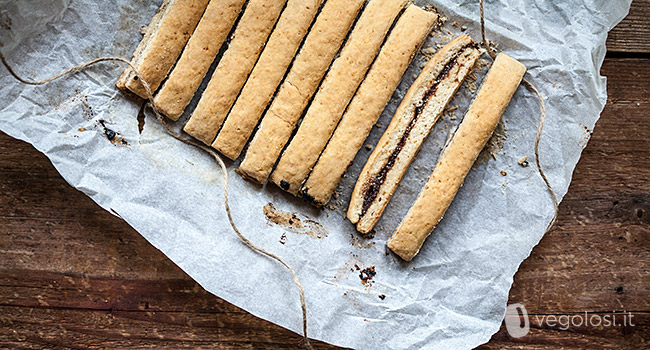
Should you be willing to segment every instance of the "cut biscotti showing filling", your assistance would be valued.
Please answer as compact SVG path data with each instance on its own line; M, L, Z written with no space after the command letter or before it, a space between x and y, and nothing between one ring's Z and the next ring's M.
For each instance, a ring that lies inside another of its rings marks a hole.
M405 11L393 29L368 73L345 112L333 135L301 190L301 196L307 201L315 205L320 206L328 202L345 172L354 159L357 153L388 103L409 65L422 43L429 33L432 26L437 22L438 16L411 4Z
M483 83L481 88L450 142L445 146L431 175L422 189L415 202L392 236L387 242L387 246L404 260L409 261L418 253L423 243L441 219L453 200L482 149L490 138L526 72L525 66L516 60L500 52L495 60Z
M150 87L151 93L155 92L171 70L201 18L210 0L165 0L147 28L144 37L136 49L131 62ZM143 84L139 80L134 71L129 66L122 74L116 83L117 87L123 90L128 90L145 99L147 94Z
M404 98L390 124L365 166L356 184L348 211L348 218L357 225L357 230L363 233L370 232L379 219L405 173L421 146L445 108L481 54L481 49L468 35L462 35L440 49L425 67Z

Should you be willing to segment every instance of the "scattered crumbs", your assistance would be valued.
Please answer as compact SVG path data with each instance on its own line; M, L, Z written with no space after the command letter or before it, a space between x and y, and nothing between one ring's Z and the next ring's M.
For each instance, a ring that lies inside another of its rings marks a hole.
M453 105L455 106L447 106L444 111L443 113L444 115L448 115L450 116L450 120L456 120L457 118L456 113L459 108L458 104Z
M289 213L276 209L272 203L269 203L263 207L264 214L271 223L282 226L291 233L300 234L306 234L312 238L321 239L328 236L328 232L324 229L320 223L306 218L301 218L295 213Z
M381 294L378 296L381 300L385 300L386 296L385 294Z
M373 148L372 145L368 144L365 145L366 150L370 151Z
M471 79L469 80L466 79L464 83L463 82L464 87L468 90L473 94L477 91L477 87L475 79L473 82Z
M79 132L83 132L87 131L87 129L82 127L78 129Z
M507 176L507 175L506 171L502 170L501 169L500 174L503 176Z
M358 249L367 249L375 245L375 241L368 241L375 237L368 237L364 236L361 234L350 233L350 244L354 247Z
M490 154L495 161L497 158L496 153L494 152L490 152Z
M480 71L484 69L489 66L490 62L487 59L479 58L476 63L472 69L471 72L475 72Z
M434 48L430 46L421 50L422 54L423 54L428 58L432 57L436 52L437 50Z
M363 285L371 285L372 281L372 280L376 274L375 268L374 266L370 266L360 271L360 272L359 276Z
M279 243L284 244L282 245L286 244L287 240L287 238L286 233L282 233L282 234L279 240Z
M12 20L9 16L5 11L1 11L3 12L0 12L0 27L1 27L6 30L9 31L12 29L12 24L13 26ZM1 44L0 46L1 48Z
M528 167L529 164L527 160L527 156L524 156L518 160L518 164L523 167Z
M417 166L412 167L415 169L413 170L417 170L415 171L419 170L419 167Z
M464 32L469 28L465 25L462 25L461 27L461 31Z
M436 31L442 27L448 21L448 17L434 6L432 5L426 5L425 7L424 5L424 10L431 12L432 12L438 15L438 20L434 26L433 31Z
M147 31L147 27L149 26L144 25L140 27L140 33L141 35L145 35Z

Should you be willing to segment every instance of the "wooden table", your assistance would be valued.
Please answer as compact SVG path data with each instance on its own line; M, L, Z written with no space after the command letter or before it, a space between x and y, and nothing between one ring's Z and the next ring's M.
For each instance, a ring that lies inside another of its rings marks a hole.
M0 348L259 348L298 348L300 337L280 327L258 318L208 293L124 222L104 211L88 198L68 185L53 168L48 159L29 145L0 133ZM511 338L503 327L484 348L644 348L650 347L650 155L650 0L635 0L630 15L611 34L608 43L609 52L601 73L608 77L609 102L578 165L568 194L562 203L558 223L554 230L545 236L516 274L509 303L524 303L531 317L531 333L520 339ZM622 317L621 311L632 312L634 326L610 327L572 327L566 330L536 321L535 315L581 315L585 312ZM318 342L317 348L334 348Z

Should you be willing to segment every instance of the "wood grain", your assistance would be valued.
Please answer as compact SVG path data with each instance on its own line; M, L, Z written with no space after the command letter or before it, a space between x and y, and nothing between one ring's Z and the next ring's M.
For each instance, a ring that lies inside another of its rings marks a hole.
M609 33L607 43L608 52L612 53L645 54L645 58L650 52L650 0L633 0L630 9L629 15Z
M0 348L148 348L263 348L276 349L299 348L300 337L280 327L258 318L208 293L124 222L101 209L88 198L65 183L45 157L29 145L0 133ZM586 311L603 315L632 311L635 326L620 327L574 327L564 330L531 321L531 333L524 338L512 339L503 327L483 349L515 349L596 348L637 349L650 347L650 139L650 58L611 58L606 60L602 73L608 77L609 100L590 142L577 166L569 192L562 203L557 227L544 237L516 274L509 303L522 302L531 315L577 315ZM640 37L632 26L622 30L621 50L625 51L625 41ZM631 45L633 52L647 52L650 46L645 38L640 50ZM633 5L648 8L648 1L635 1ZM336 347L317 342L317 348L328 349Z

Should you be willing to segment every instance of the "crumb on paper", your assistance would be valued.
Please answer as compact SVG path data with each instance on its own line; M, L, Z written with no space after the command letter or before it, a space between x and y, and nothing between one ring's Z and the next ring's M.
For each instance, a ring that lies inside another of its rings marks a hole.
M386 296L385 294L381 294L378 296L380 298L378 299L385 300Z
M268 203L263 209L265 216L272 222L278 225L287 226L292 226L296 228L302 228L303 226L302 222L295 213L289 213L276 209L272 203Z
M372 281L372 280L376 275L376 271L374 266L370 266L366 268L361 270L360 271L359 278L361 279L361 283L364 285L371 285ZM359 266L354 265L357 267Z
M287 238L286 233L283 232L279 240L279 243L284 244L282 245L286 244L287 240Z
M305 234L316 239L322 239L328 236L328 233L321 224L313 220L304 217L300 218L297 213L289 213L275 208L272 203L268 203L263 208L264 215L267 217L268 221L277 225L281 226L289 232L296 234Z
M528 167L529 163L527 160L527 156L524 156L518 160L518 164L523 167Z
M350 243L354 248L359 249L366 249L370 248L376 244L375 241L371 241L372 237L365 237L362 235L358 234L350 233Z
M507 176L507 172L503 170L500 171L501 176Z
M129 145L127 140L123 138L121 134L106 126L106 121L102 119L101 119L97 122L102 129L103 127L103 133L108 140L113 144L116 145L120 145L127 146Z

